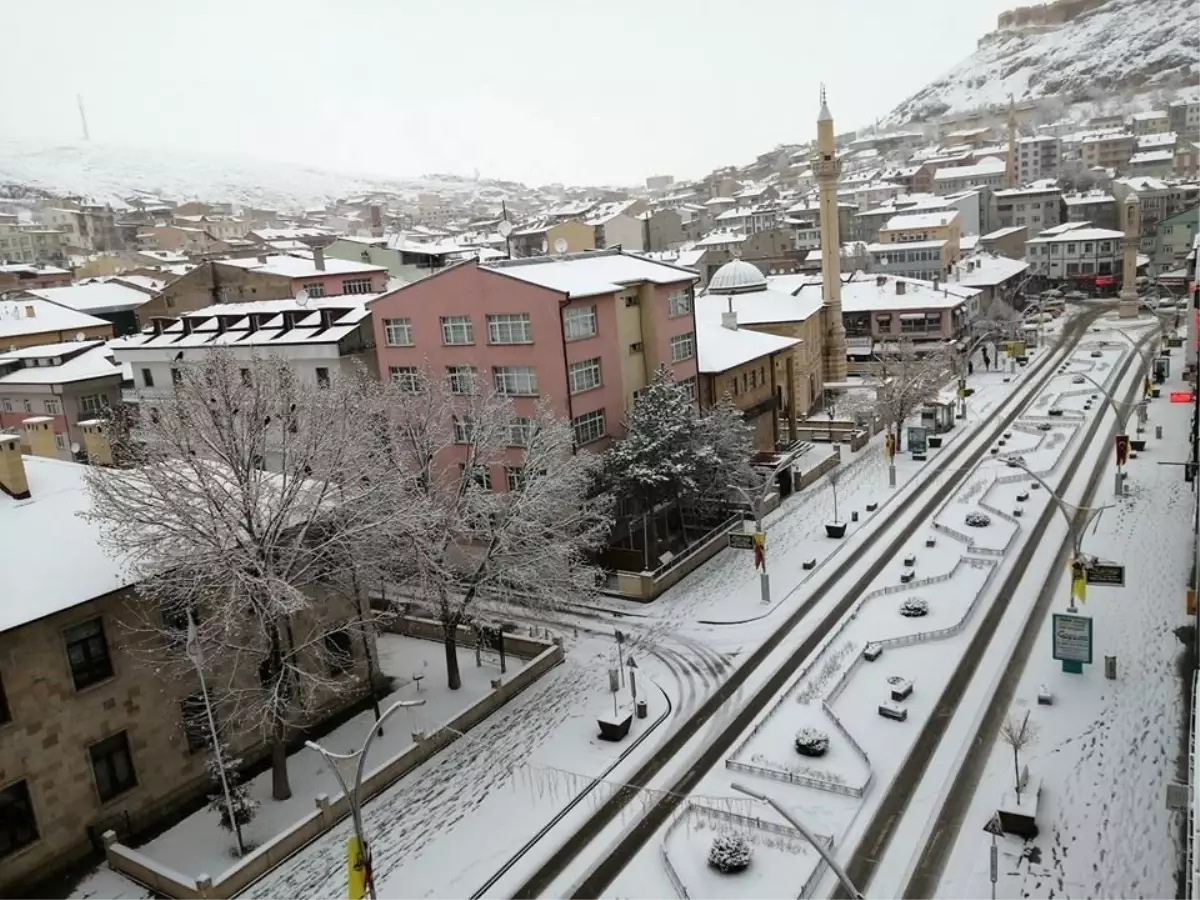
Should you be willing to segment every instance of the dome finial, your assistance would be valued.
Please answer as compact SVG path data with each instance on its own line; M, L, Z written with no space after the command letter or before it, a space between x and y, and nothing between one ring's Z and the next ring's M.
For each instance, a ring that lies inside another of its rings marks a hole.
M829 110L827 103L826 89L824 83L820 84L820 100L821 104L818 122L832 121L832 116Z

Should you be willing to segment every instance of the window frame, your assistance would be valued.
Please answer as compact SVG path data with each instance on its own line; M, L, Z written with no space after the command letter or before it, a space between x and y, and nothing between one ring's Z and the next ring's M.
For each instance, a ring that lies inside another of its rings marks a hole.
M505 477L506 491L510 493L518 492L524 488L527 480L524 473L524 467L520 466L505 466Z
M607 425L605 409L601 408L573 417L572 421L573 435L577 446L585 446L607 437ZM598 421L600 428L599 433L592 434L581 440L581 428L588 428Z
M372 281L370 277L345 278L341 283L341 287L343 295L360 295L374 293Z
M505 346L510 345L525 345L534 343L531 314L527 313L493 313L485 316L489 345ZM520 339L515 339L514 334L519 324L524 332L524 337ZM507 339L503 339L502 332L508 331Z
M454 316L443 316L439 318L443 346L473 346L475 341L473 321L470 315L456 315ZM461 328L466 339L461 341L451 339L455 334L455 328Z
M185 746L189 755L205 752L212 746L212 735L207 720L207 712L204 696L200 690L180 698L180 710Z
M353 650L353 636L347 628L339 628L324 634L322 638L322 644L327 658L330 677L340 677L352 673L356 662ZM335 646L340 643L343 636L345 640L345 647Z
M409 347L414 346L412 321L410 317L398 317L383 320L385 345L391 347ZM402 330L407 336L405 340L396 340L395 338Z
M598 329L597 308L595 304L584 306L566 308L563 312L563 331L564 341L570 342L592 338L598 336ZM572 333L575 324L580 321L586 321L590 323L590 330L585 333Z
M76 693L108 680L116 674L102 616L94 616L63 629L62 635L69 671ZM104 655L93 658L90 650L85 650L85 658L78 667L71 655L71 647L78 645L87 648L89 643L98 640ZM93 624L97 627L95 633L86 634L81 637L70 638L73 632L78 635L83 629Z
M22 808L27 815L27 821L22 823L24 829L10 828L13 818L11 811L0 820L5 824L5 834L14 838L10 841L0 842L0 860L9 857L38 842L41 838L28 778L21 778L0 788L0 796L15 794L9 801L3 804L6 809Z
M569 393L574 396L603 387L603 375L601 357L593 357L588 359L577 361L568 365L568 381ZM594 370L595 376L595 383L589 383L583 386L577 386L577 375L585 372L590 373Z
M478 391L479 379L477 367L470 365L454 365L446 367L447 384L452 395L461 396L472 396ZM468 379L465 383L461 382L464 377Z
M670 292L668 296L668 319L680 318L691 314L693 310L692 288L682 288Z
M416 366L388 366L390 382L404 393L418 393L420 386L420 369Z
M94 784L101 803L106 804L137 788L139 783L127 729L123 729L100 740L88 745L88 757L91 764ZM103 785L97 765L98 761L97 752L104 752L103 760L108 764L123 751L128 770L126 778L116 778L116 772L111 766L107 776L113 778L114 783L110 789Z
M672 363L676 364L684 362L694 358L696 354L696 346L695 331L676 335L672 335L669 339L671 351ZM679 348L685 346L688 348L684 355L680 355Z
M531 417L517 416L509 421L508 447L528 447L536 426ZM520 441L514 438L520 430Z
M492 370L493 378L493 387L497 395L509 397L535 397L539 395L538 378L536 368L532 366L494 366Z

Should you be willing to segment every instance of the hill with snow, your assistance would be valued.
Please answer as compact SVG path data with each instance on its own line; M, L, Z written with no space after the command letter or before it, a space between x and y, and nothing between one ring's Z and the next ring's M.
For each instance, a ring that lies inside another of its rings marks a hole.
M18 197L24 193L77 194L102 202L118 202L140 193L181 201L200 199L290 211L321 206L340 198L376 192L403 195L419 191L473 194L481 191L498 198L507 192L493 183L437 175L415 180L334 172L315 168L235 156L175 152L90 143L52 146L26 141L0 140L0 196Z
M1194 85L1200 80L1200 5L1194 0L1113 0L1071 4L1080 8L1063 13L1064 20L1047 24L1011 23L1012 18L1065 6L1069 0L1041 7L1030 7L1001 16L1001 28L982 39L976 52L901 104L879 124L888 127L964 113L983 107L1006 105L1011 94L1017 102L1057 97L1068 103L1092 101Z

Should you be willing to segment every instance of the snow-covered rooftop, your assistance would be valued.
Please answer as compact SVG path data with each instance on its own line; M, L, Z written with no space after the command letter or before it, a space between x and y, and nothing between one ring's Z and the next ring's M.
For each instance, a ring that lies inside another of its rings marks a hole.
M368 274L385 271L384 267L358 262L325 257L324 269L318 269L313 259L293 255L267 255L265 263L257 257L217 260L216 265L230 266L262 273L292 278L318 277L330 275Z
M1064 196L1064 202L1069 206L1084 205L1098 203L1115 203L1116 199L1113 195L1102 191L1092 191L1085 193L1072 194Z
M969 287L994 287L1024 273L1030 266L1027 262L988 253L977 253L956 263L951 274L951 282Z
M4 338L24 335L57 332L73 332L100 326L111 326L107 321L85 313L35 297L23 297L15 300L0 300L0 346L4 346Z
M946 212L918 213L901 213L888 220L885 226L885 230L897 230L928 229L944 227L950 225L958 214L956 210Z
M564 293L571 298L594 296L619 292L626 285L647 282L662 285L696 281L696 272L619 251L599 251L558 257L538 257L526 259L480 263L480 268Z
M255 228L248 233L265 242L274 241L311 239L331 236L334 232L324 228L299 227L295 228Z
M1043 232L1025 243L1030 244L1040 244L1064 242L1118 240L1123 239L1124 235L1121 231L1088 226L1087 223L1083 223L1084 227L1076 228L1057 233Z
M739 307L748 307L751 303L737 304L739 298L752 298L757 295L705 295L696 298L695 308L698 368L701 373L712 374L724 372L765 356L785 350L801 343L799 339L780 336L743 328L727 328L722 323L722 314L733 308L735 316ZM743 324L754 324L748 320Z
M947 239L930 239L932 240L885 242L874 242L866 245L867 252L874 253L887 253L899 251L922 249L941 249L949 243Z
M5 577L5 602L0 603L0 632L10 630L99 597L132 584L125 562L111 555L100 541L100 526L79 516L90 509L89 495L83 483L84 465L32 456L23 459L31 497L19 501L0 491L0 530L5 536L5 550L11 559L23 561L21 565L9 567Z
M841 305L844 313L893 310L897 311L953 308L978 295L980 291L969 286L940 282L935 289L932 282L903 276L877 275L856 272L852 278L841 285ZM821 297L822 287L820 281L808 281L797 291L797 298ZM897 285L903 283L903 294Z
M110 280L106 280L49 288L27 289L26 293L50 302L79 312L98 315L133 310L143 305L151 299L151 294L137 288Z
M1172 163L1174 159L1174 151L1170 149L1156 150L1142 152L1132 155L1129 161L1129 165L1133 166L1141 164L1166 163Z
M748 236L742 233L733 231L718 230L711 232L696 242L696 248L704 248L712 246L718 246L729 243L740 243L745 241Z
M940 168L936 170L934 175L935 181L939 180L943 181L990 176L1004 172L1006 168L1005 161L992 157L985 157L975 164L962 166Z
M123 374L121 369L114 360L112 351L100 340L26 347L0 354L0 366L20 361L21 366L6 374L0 374L0 385L55 384L64 384ZM45 360L47 364L36 364L40 360Z

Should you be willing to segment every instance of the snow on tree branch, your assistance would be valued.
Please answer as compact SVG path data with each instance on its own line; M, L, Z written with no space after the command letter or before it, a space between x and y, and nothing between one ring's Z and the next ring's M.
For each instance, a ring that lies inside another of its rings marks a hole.
M940 342L931 347L923 347L919 351L911 340L902 340L893 348L877 353L875 359L879 365L876 398L876 412L891 431L899 436L906 421L926 403L935 400L953 370L956 352L951 344Z

